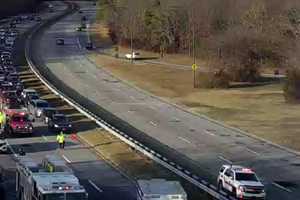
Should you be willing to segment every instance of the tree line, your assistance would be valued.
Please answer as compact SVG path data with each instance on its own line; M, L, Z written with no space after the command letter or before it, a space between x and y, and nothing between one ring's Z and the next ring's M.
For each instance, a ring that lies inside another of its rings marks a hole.
M230 81L254 82L260 79L260 70L265 66L283 70L296 70L298 65L300 10L300 0L290 0L286 1L278 0L176 0L99 0L100 11L98 15L99 19L106 21L109 27L112 40L116 43L123 45L129 45L132 36L135 47L159 52L162 57L166 53L181 53L192 55L194 44L196 56L209 61L211 69L217 74L216 78L221 77L223 83L224 77Z
M34 11L36 7L38 2L40 2L40 0L1 0L0 13L0 18L8 17L8 16L20 14L18 13L22 12L27 12Z

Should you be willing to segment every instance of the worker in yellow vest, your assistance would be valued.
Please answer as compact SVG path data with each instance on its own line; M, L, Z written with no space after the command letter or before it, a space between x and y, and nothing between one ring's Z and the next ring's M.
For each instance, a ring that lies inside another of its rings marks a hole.
M5 121L5 115L3 111L0 111L0 128L2 129L4 127Z
M65 143L65 137L63 132L61 130L60 134L58 134L56 139L59 145L60 150L61 149L64 149Z

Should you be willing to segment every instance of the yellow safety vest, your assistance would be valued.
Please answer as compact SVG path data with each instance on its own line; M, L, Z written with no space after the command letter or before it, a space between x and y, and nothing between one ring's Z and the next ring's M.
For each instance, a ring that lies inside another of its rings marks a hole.
M4 121L4 116L2 112L0 114L0 123L2 124Z
M57 138L58 143L63 143L64 141L64 135L58 135Z

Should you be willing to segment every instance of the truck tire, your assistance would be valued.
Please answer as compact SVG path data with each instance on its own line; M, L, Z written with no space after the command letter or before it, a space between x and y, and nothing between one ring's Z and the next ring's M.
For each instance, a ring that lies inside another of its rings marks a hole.
M219 181L218 186L218 191L223 191L223 186L222 181Z

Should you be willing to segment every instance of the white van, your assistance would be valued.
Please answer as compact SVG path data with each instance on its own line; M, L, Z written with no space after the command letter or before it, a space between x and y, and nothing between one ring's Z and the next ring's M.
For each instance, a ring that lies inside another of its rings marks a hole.
M152 179L150 180L139 180L137 181L138 187L138 200L187 200L187 195L180 183L176 181L168 181L164 179Z

